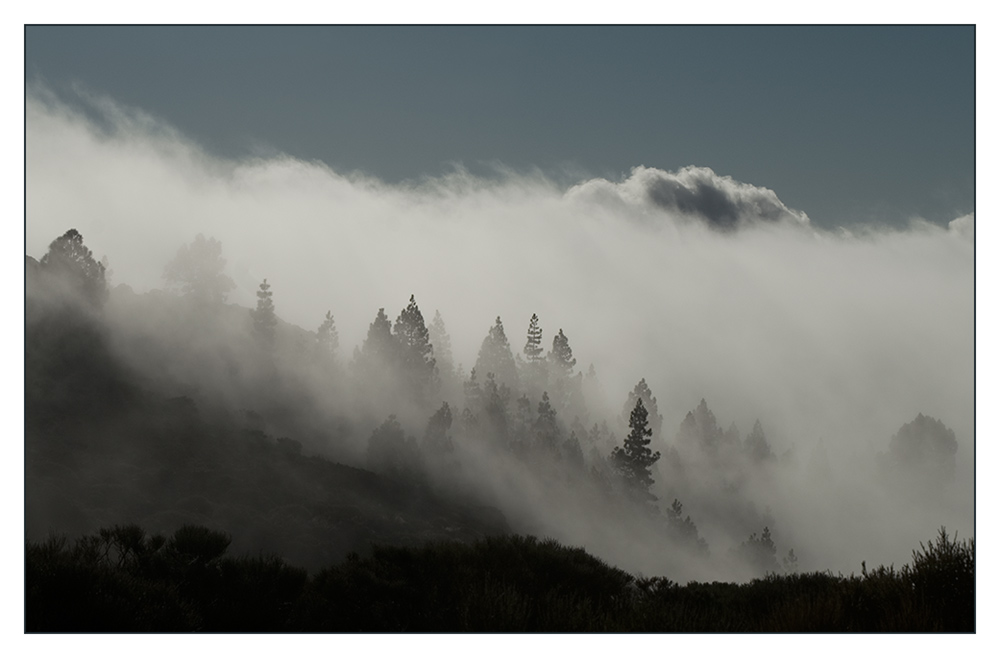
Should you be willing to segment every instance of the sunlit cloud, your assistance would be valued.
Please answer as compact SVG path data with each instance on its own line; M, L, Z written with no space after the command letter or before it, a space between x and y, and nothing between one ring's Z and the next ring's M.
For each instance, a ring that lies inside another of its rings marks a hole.
M777 196L774 191L737 181L728 176L720 176L707 167L687 166L674 173L641 166L633 169L628 178L618 183L602 179L585 181L570 190L567 195L593 203L618 203L622 206L634 208L667 221L681 218L696 219L717 230L728 231L759 222L788 222L806 225L809 221L806 213L788 208Z

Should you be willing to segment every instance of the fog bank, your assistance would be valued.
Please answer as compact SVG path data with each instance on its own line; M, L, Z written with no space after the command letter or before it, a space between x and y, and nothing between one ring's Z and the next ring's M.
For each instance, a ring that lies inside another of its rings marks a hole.
M26 101L27 253L37 258L66 228L77 227L97 257L108 256L112 285L123 283L140 292L164 287L163 267L198 232L219 239L236 287L229 300L250 307L259 282L267 277L280 318L314 331L329 308L336 319L342 359L348 359L381 306L393 317L413 293L428 321L439 309L451 336L454 357L468 375L484 336L499 314L515 352L520 352L531 313L539 314L546 347L563 328L583 373L593 363L606 397L607 412L617 414L636 381L644 377L658 399L665 439L671 442L683 417L704 397L724 428L734 421L744 437L759 418L776 453L805 465L821 443L829 459L832 482L813 507L775 498L772 511L789 526L821 525L867 504L856 485L871 475L871 455L886 451L892 435L919 412L941 419L958 438L956 498L943 519L898 517L901 534L885 539L875 529L886 517L858 520L828 557L827 567L857 570L860 559L899 563L941 523L970 537L973 527L973 217L915 219L907 229L827 232L809 225L807 210L787 208L776 191L736 181L703 166L668 172L640 165L617 180L591 179L565 189L538 174L501 170L487 180L457 168L451 175L395 185L284 156L233 161L217 159L155 118L85 94L72 106L36 87ZM844 493L840 511L828 507L828 491Z

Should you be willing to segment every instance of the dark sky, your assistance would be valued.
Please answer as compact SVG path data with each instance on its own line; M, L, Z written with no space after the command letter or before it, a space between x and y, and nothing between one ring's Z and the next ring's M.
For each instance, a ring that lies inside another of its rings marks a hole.
M535 167L567 185L593 175L618 179L636 164L671 170L688 165L706 166L741 181L773 189L787 205L806 212L816 224L827 227L865 222L899 223L917 215L941 224L974 210L975 96L975 31L973 27L536 27L26 27L25 80L42 82L65 97L72 82L162 118L215 153L231 156L279 152L323 161L339 171L361 170L391 182L441 173L458 161L474 172L487 172L484 163L499 162L522 171Z

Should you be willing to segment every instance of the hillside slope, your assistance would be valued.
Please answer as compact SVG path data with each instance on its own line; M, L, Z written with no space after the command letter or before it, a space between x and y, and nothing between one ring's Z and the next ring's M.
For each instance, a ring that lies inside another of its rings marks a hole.
M352 551L368 552L372 542L393 545L419 545L432 540L462 540L508 532L507 522L498 510L448 498L418 481L401 481L304 453L295 438L276 438L254 428L249 420L215 405L202 409L191 397L170 397L140 385L134 373L114 356L105 330L87 310L64 304L48 304L32 297L30 289L26 309L25 381L26 393L25 451L26 538L39 540L51 533L82 534L116 523L135 522L151 531L168 533L183 523L206 524L232 534L234 550L279 552L294 565L316 568L336 561Z

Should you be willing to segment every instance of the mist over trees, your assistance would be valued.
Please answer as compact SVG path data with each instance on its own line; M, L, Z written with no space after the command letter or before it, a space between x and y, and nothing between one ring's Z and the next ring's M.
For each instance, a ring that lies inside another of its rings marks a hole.
M26 100L25 527L35 576L68 575L80 595L54 601L26 582L30 600L129 612L120 593L138 592L136 614L176 615L181 630L202 628L255 602L287 621L290 584L325 622L346 630L359 618L424 629L435 602L464 620L591 611L603 630L641 627L607 624L608 605L669 624L699 616L713 629L730 631L763 617L793 625L807 609L814 631L835 618L854 630L924 628L969 606L951 599L942 583L970 583L972 552L942 541L907 574L870 565L903 565L913 547L943 525L965 537L975 533L975 215L940 215L882 227L860 216L813 221L766 188L704 168L638 167L609 178L473 167L397 184L292 156L221 157L150 116L102 97L67 98L34 90ZM275 553L311 573L341 564L302 590L303 578L269 561L230 562L209 550L213 536L177 528L212 528L230 539L229 555ZM54 533L82 539L66 551L46 539ZM722 614L737 599L753 612L741 618ZM630 582L580 553L636 575ZM514 536L550 537L567 551ZM415 588L407 577L423 569L431 576ZM868 627L873 606L891 612ZM640 403L647 418L629 422Z
M505 386L509 389L517 389L518 381L517 370L511 349L500 317L498 315L495 322L489 330L487 335L483 340L474 368L482 376L493 374L498 384Z
M940 420L918 413L915 419L902 425L889 442L887 454L880 455L882 471L889 482L899 490L923 499L941 496L944 489L954 482L957 445L954 431L945 426Z
M328 310L323 321L317 330L316 338L318 357L322 359L331 359L335 357L339 346L339 335L336 328L332 312Z
M744 441L744 447L746 452L750 459L756 462L760 462L774 458L774 457L759 420L755 420L755 422L751 432ZM738 441L738 435L734 435L734 439Z
M244 441L289 460L323 459L369 470L392 488L474 505L486 519L497 513L514 529L584 544L630 568L668 570L680 577L745 578L772 572L824 567L809 532L796 530L804 512L795 506L793 487L810 487L797 479L808 461L795 442L781 450L758 418L743 439L734 421L725 430L704 398L682 418L666 418L644 375L632 389L610 393L619 403L597 398L601 385L592 365L584 376L563 326L554 333L547 355L538 313L528 319L523 351L515 357L499 315L482 338L474 366L467 374L457 365L441 312L428 324L413 294L392 322L384 307L378 308L362 343L349 352L340 346L335 298L315 332L279 320L281 293L262 280L253 310L225 303L233 287L219 241L199 235L166 264L163 275L177 293L134 293L124 284L108 292L104 265L96 262L77 230L57 238L39 263L27 258L28 327L36 337L26 343L28 411L57 418L83 389L72 388L63 393L47 388L65 370L80 378L99 366L108 385L123 390L100 408L108 419L134 413L137 399L169 399L180 441L206 441L199 450L215 450L201 419L216 418L227 441ZM945 498L954 479L957 444L954 432L938 420L921 414L873 447L871 493L891 496L902 487L922 488L925 496ZM52 365L59 346L46 332L77 331L44 309L58 295L75 299L94 316L84 323L104 347L89 354L98 364L63 359ZM28 469L49 508L31 508L34 529L66 513L52 476L35 474L53 457L29 457ZM204 492L205 502L188 505L191 521L235 524L239 516L218 492ZM134 434L111 432L107 449L111 455L143 449ZM287 509L305 529L320 516ZM158 489L144 495L145 500L165 501ZM42 425L29 422L29 443ZM103 486L98 475L84 487Z
M275 336L275 329L277 322L274 304L272 300L273 294L270 290L270 286L265 277L257 292L257 307L250 312L253 323L254 334L260 343L266 348L273 347Z
M214 238L205 238L202 234L198 234L192 243L181 246L176 255L164 268L164 279L169 283L178 287L182 293L206 304L220 304L225 302L229 293L236 287L233 281L224 271L227 262L222 256L222 244Z

